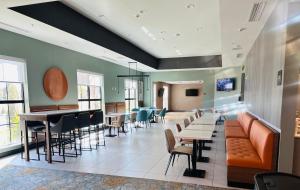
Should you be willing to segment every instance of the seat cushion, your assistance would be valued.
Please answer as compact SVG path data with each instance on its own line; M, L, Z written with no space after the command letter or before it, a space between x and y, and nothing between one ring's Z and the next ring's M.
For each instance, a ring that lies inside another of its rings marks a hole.
M241 127L228 127L226 128L225 129L225 138L247 138L247 136L244 131Z
M180 146L176 146L178 147L175 147L173 151L172 152L172 153L187 154L191 155L192 153L192 147Z
M193 144L193 140L191 140L181 139L180 142L180 144Z
M227 156L227 166L243 167L250 168L256 168L261 169L263 168L262 163L262 162L256 151L253 147L249 139L235 138L228 138L227 140L226 138Z
M237 120L225 120L224 123L225 128L228 127L241 127L241 125L239 121Z

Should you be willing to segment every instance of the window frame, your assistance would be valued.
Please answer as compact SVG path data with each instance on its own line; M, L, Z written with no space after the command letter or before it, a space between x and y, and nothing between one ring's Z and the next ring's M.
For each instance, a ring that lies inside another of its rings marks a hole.
M135 106L134 107L138 107L139 95L139 82L138 80L130 79L129 79L128 78L124 80L124 94L125 106L127 105L126 103L128 100L128 108L125 109L128 111L129 111L133 108L131 105L131 101L135 100L134 101ZM132 82L136 83L136 88L132 88L134 89L134 97L130 96L132 95L131 90L131 88L127 88L126 86L126 82L128 82L129 80L129 83L133 83ZM130 97L126 97L126 89L128 92L128 96Z
M100 101L100 109L102 109L102 88L101 86L97 86L95 87L99 87L100 89L100 98L90 98L91 94L90 93L90 87L96 85L87 85L79 84L78 83L77 88L80 86L86 86L87 88L87 92L88 98L84 99L82 99L78 98L78 102L88 102L88 109L91 109L91 102L95 102Z
M103 90L104 86L104 78L102 74L92 72L81 70L77 70L77 77L78 77L78 73L82 73L84 74L97 76L101 78L101 81L100 86L96 85L90 85L86 84L78 83L78 78L77 79L77 90L78 90L80 86L86 86L87 88L87 98L79 98L79 93L77 96L78 103L83 102L87 102L88 104L88 109L92 109L91 107L91 103L94 102L100 102L100 107L99 109L103 110L104 104L103 106L104 96ZM91 92L90 88L94 86L94 87L98 87L100 90L99 95L100 93L100 98L91 98Z

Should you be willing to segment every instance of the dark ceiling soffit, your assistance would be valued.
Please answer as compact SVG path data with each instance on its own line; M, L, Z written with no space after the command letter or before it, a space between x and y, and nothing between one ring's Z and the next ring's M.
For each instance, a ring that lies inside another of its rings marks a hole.
M36 4L28 5L10 8L10 9L27 16L59 29L106 48L128 57L144 64L153 68L157 69L159 60L155 57L144 51L133 44L117 35L91 20L75 11L69 7L58 1L53 1L55 2L51 2Z
M222 56L220 55L214 55L210 56L198 56L192 57L172 58L168 58L160 59L159 61L159 65L158 69L160 70L171 69L179 69L198 68L207 68L218 67L222 67Z

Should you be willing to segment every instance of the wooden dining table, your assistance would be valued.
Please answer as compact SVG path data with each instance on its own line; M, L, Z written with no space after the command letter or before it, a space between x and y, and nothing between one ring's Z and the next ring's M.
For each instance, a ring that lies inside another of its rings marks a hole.
M69 114L73 114L77 115L84 112L84 113L88 112L93 113L100 109L91 109L85 110L77 109L73 109L71 110L57 110L53 111L33 112L23 113L19 114L20 120L20 127L23 133L24 139L24 153L25 159L26 161L30 161L29 147L29 141L28 130L27 121L40 121L44 123L45 127L46 138L45 139L46 145L47 159L48 163L52 163L52 157L50 139L51 141L50 122L53 122L53 120L58 121L59 118L64 115Z
M184 129L175 136L180 139L191 140L193 141L192 161L192 169L188 169L188 167L184 172L183 176L195 177L204 178L205 176L205 170L197 169L196 165L197 161L200 162L208 162L210 158L206 157L202 157L202 150L203 142L206 140L211 140L213 132L213 131L198 130Z

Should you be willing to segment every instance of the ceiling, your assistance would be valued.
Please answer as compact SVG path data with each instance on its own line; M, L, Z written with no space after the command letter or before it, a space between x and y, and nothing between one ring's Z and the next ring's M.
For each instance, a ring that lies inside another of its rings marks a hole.
M216 55L221 54L221 44L219 6L219 0L138 0L101 0L96 1L76 0L65 0L63 2L82 14L90 18L101 25L118 34L124 38L158 58L185 57L207 55Z
M158 58L184 57L214 55L222 54L223 67L236 66L242 64L246 56L274 7L277 0L268 0L260 20L256 22L248 22L253 5L258 0L163 0L96 0L92 1L80 0L65 0L64 3L80 13L134 44L145 51ZM118 64L128 67L128 63L133 60L117 53L53 27L10 10L7 7L11 7L44 2L49 2L49 0L0 0L0 28L27 36L66 48L86 54ZM138 70L148 72L158 71L142 63L138 63Z

